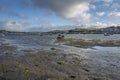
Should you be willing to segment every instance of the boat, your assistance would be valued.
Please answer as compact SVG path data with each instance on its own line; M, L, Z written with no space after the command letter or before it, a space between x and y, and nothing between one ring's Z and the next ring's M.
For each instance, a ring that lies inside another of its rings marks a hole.
M110 36L110 34L108 33L104 33L104 36Z
M63 34L59 34L57 37L57 39L63 39L65 36Z

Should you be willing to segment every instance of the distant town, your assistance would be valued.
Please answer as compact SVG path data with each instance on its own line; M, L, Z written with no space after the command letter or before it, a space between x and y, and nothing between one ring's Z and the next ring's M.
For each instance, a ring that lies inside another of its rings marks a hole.
M69 34L102 34L106 33L111 34L120 34L120 26L115 27L113 26L105 28L98 28L100 29L96 28L85 28L87 29L83 28L79 28L73 29L68 31Z

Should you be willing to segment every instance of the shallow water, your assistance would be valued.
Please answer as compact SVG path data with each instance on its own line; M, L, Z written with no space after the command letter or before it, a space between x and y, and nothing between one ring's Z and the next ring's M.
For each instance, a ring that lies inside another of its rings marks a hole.
M86 49L73 47L71 46L67 46L59 44L55 44L55 41L56 35L50 36L52 35L46 35L42 36L36 35L8 35L4 36L0 36L0 42L6 43L10 43L9 44L17 46L20 49L30 48L33 49L37 49L50 50L50 48L55 47L55 48L60 50L64 53L69 54L77 54L81 56L80 58L86 59L84 60L89 64L91 64L90 67L94 68L95 71L95 65L96 67L96 71L98 70L98 66L100 68L104 68L109 66L110 68L112 65L112 68L115 67L113 68L117 67L117 69L120 68L120 47L103 47L97 46L90 48ZM120 40L120 35L116 35L115 33L115 35L107 36L108 37L101 35L103 34L98 34L90 35L92 34L86 35L81 35L83 34L79 35L81 34L75 35L75 34L73 35L66 35L66 37L78 38L82 38L81 37L85 39L98 39L113 40L113 39L116 40ZM114 71L117 73L115 74L120 74L120 72Z
M0 37L0 41L2 41L4 43L9 43L13 45L18 47L19 49L30 48L43 49L47 49L49 47L53 46L53 43L55 38L52 38L56 36L50 36L44 35L46 36L32 35L5 35L7 36L2 36Z

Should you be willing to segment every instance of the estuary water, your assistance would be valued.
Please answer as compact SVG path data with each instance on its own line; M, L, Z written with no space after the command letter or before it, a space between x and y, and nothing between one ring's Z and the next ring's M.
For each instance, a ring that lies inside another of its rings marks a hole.
M120 78L120 47L105 47L95 46L91 48L87 48L87 49L80 48L69 46L64 45L60 44L56 44L55 42L57 35L46 35L42 36L38 35L7 35L3 36L0 36L0 42L4 43L8 43L17 47L20 49L30 48L33 49L38 49L49 50L53 47L60 50L64 53L69 54L76 54L82 56L79 58L83 58L86 64L90 64L89 67L91 71L91 73L99 74L104 75L112 75L115 80L119 80ZM84 34L86 35L80 34L67 34L69 35L65 35L65 37L70 38L74 38L91 40L95 39L110 40L120 40L120 34L116 34L109 36L105 36L102 34ZM98 73L95 73L96 72Z

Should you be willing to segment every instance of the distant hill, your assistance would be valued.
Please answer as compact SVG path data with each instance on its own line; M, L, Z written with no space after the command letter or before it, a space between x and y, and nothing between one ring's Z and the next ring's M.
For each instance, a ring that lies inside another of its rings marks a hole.
M105 33L116 34L120 34L120 26L115 27L113 26L105 28L80 28L72 29L68 31L68 34L101 34Z
M57 30L46 32L16 32L12 31L0 30L0 34L38 34L42 35L47 34L102 34L106 33L113 34L120 34L120 26L114 27L116 26L110 26L112 27L102 28L79 28L68 30Z

